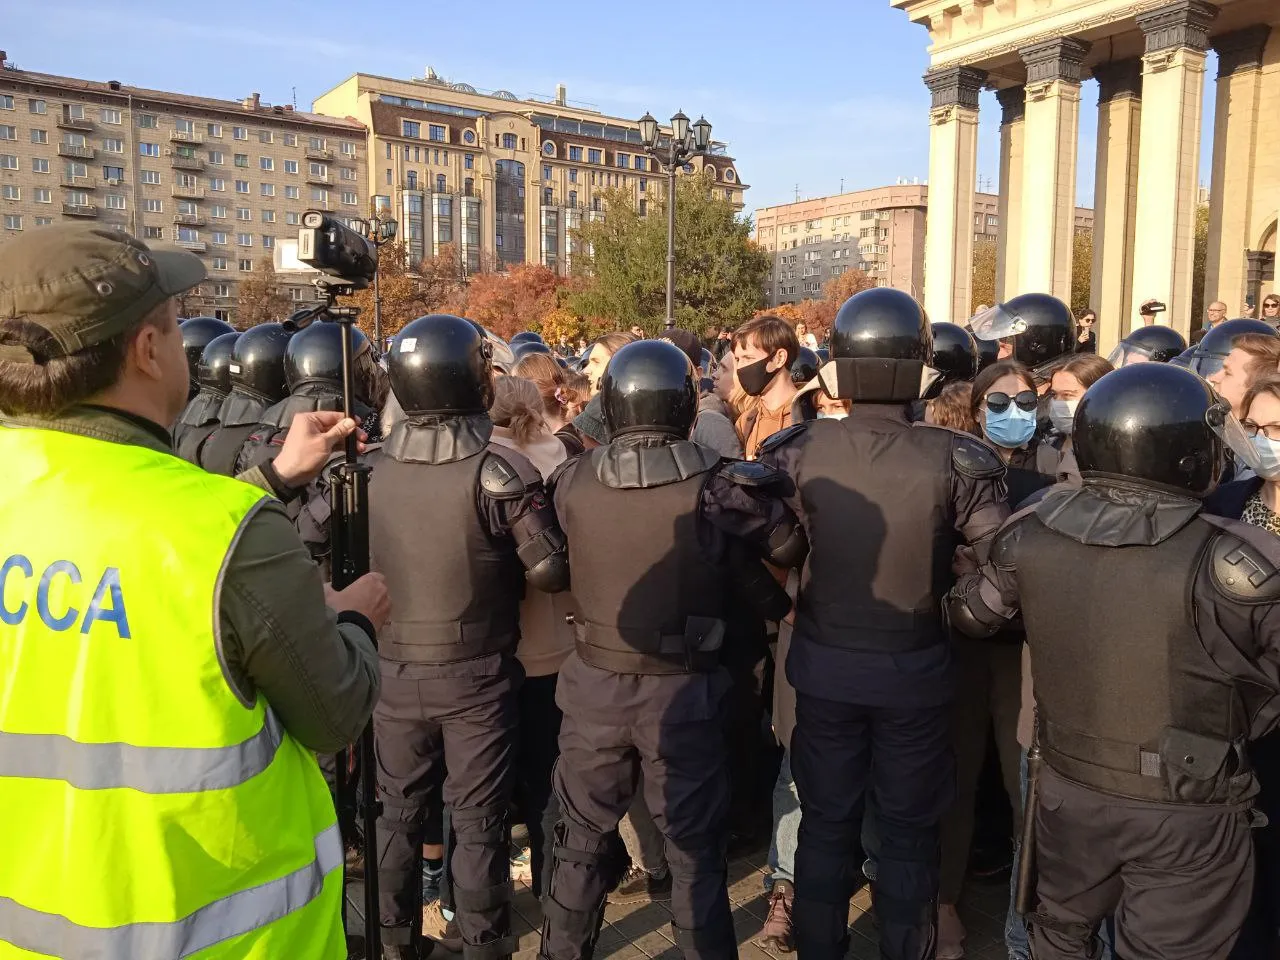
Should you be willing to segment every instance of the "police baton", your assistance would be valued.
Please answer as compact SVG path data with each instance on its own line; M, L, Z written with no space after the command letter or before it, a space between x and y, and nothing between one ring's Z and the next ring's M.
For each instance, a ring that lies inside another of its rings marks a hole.
M1034 718L1032 740L1027 757L1028 776L1023 811L1021 846L1017 867L1014 900L1015 911L1024 918L1033 911L1036 882L1036 815L1042 758L1039 742L1038 716Z

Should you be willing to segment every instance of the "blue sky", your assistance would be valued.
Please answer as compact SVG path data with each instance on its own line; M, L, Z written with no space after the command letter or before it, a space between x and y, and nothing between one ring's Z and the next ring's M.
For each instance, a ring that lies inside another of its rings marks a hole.
M920 78L927 66L927 34L884 0L800 0L788 4L696 2L669 8L608 0L596 3L436 2L414 7L406 3L267 0L218 4L219 20L210 23L199 6L132 0L127 14L95 0L7 0L3 38L10 59L27 69L233 99L258 91L269 102L309 106L313 98L358 70L398 77L421 76L428 64L448 80L468 82L480 89L509 89L518 96L553 96L556 83L566 83L569 97L616 116L637 117L649 110L662 119L681 109L695 118L703 112L737 159L751 208L831 193L890 184L900 177L926 179L928 167L928 95ZM1085 85L1082 103L1078 200L1091 205L1096 134L1096 84ZM998 106L993 93L983 93L979 151L979 180L998 184ZM1212 100L1207 98L1205 124L1212 130Z

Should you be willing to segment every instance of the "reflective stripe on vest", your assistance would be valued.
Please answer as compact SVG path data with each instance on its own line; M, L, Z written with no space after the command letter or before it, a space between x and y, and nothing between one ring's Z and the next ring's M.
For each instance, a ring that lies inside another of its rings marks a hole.
M268 499L264 491L230 478L211 475L167 453L48 430L0 427L0 457L11 474L0 490L0 695L0 807L7 827L0 862L0 958L38 954L127 960L277 960L282 957L330 960L346 957L341 925L341 848L332 801L313 754L289 736L262 696L246 700L229 684L221 649L221 595L229 561L247 524Z
M0 929L3 937L19 948L50 956L92 957L98 960L137 960L159 958L184 958L228 939L260 929L281 916L300 909L320 895L327 875L343 864L343 846L336 822L314 838L315 859L304 867L257 888L241 891L212 903L179 920L167 923L138 923L109 928L79 926L61 916L29 909L10 899L0 898Z

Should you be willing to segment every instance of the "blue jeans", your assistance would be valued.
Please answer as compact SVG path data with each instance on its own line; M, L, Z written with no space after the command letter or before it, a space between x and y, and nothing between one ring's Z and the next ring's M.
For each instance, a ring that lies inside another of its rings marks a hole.
M789 754L784 754L773 792L773 826L768 861L770 872L764 880L766 890L771 889L774 882L779 879L794 883L795 859L801 815L798 793L791 774Z

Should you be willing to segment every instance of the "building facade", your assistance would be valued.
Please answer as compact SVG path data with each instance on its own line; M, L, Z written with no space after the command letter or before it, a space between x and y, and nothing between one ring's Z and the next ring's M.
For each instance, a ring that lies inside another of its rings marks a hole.
M324 209L348 217L363 216L368 207L365 130L362 124L346 119L317 116L263 103L257 95L234 102L35 73L6 66L0 73L0 238L68 218L119 227L147 241L175 243L199 255L208 267L209 279L183 299L183 312L234 320L238 280L272 255L277 238L294 236L306 209ZM295 301L314 301L314 290L306 284L286 284Z
M1247 311L1274 281L1277 221L1280 205L1280 43L1280 3L1265 0L889 0L930 33L930 175L925 300L931 316L957 318L970 297L972 240L968 226L974 203L979 90L994 87L1002 111L1000 205L1003 223L997 284L1001 294L1040 289L1068 299L1071 273L1070 225L1075 190L1081 84L1093 79L1099 84L1092 292L1099 319L1100 352L1130 330L1141 301L1155 297L1169 306L1162 319L1186 334L1204 319L1191 316L1199 157L1203 128L1202 99L1208 50L1218 53L1205 300L1223 299L1237 316Z
M543 264L565 275L573 268L573 232L578 223L601 215L603 194L609 189L627 190L643 214L665 195L666 175L644 152L637 121L611 117L569 103L562 86L552 100L519 99L509 92L481 93L466 83L447 83L430 71L422 79L401 80L358 73L316 100L312 108L319 114L356 119L369 128L366 190L376 207L396 217L411 263L437 255L451 243L468 273L526 262ZM707 156L694 159L685 172L701 172L712 179L713 189L740 207L745 188L724 144L716 142Z
M878 285L899 289L921 300L924 293L926 236L929 186L904 182L897 185L853 192L758 209L755 214L756 240L774 258L768 293L769 307L820 296L824 283L850 269L860 269L875 279ZM975 192L972 220L973 243L1000 241L1002 223L999 196ZM1093 228L1093 210L1077 207L1075 225L1079 231Z

